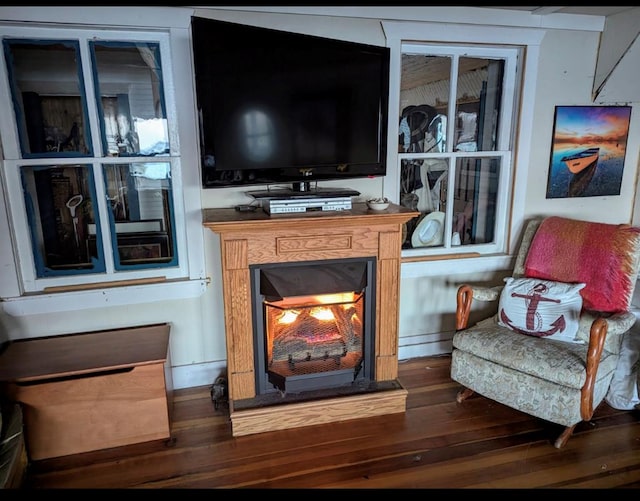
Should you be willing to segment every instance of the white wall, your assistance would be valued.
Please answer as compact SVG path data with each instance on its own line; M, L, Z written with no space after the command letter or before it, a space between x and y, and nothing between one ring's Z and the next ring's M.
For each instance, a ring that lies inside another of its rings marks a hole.
M632 220L640 138L638 117L633 113L621 196L545 200L554 110L555 105L590 104L599 37L598 22L579 16L579 23L571 29L548 29L540 47L540 62L533 106L533 119L521 125L530 132L531 150L530 157L518 165L520 184L516 188L516 196L524 197L523 214L511 223L515 233L519 232L523 220L530 216L553 213L607 222L627 222ZM125 306L109 306L78 311L15 316L3 311L0 315L0 333L15 339L121 327L166 321L171 323L171 356L175 388L210 384L224 367L226 359L218 239L212 232L203 228L206 275L211 281L202 295L183 299ZM507 257L481 261L432 261L402 264L399 359L449 351L455 304L455 289L464 281L499 283L508 273L511 260ZM476 22L483 19L490 23L541 27L557 18L507 12L500 17L470 8L358 8L342 10L350 16L378 14L378 19L360 19L354 17L257 13L220 9L196 9L197 14L246 23L383 45L386 41L379 20L403 17L411 21ZM171 8L152 8L153 15L149 17L147 9L122 7L69 9L35 7L31 8L0 8L0 20L51 20L62 22L110 23L115 25L172 26ZM198 191L203 207L229 207L248 200L241 189L211 189ZM383 179L365 179L354 183L352 187L362 192L362 198L382 195ZM6 239L0 242L0 268L13 266ZM190 75L175 74L175 87L194 86ZM183 120L191 118L195 124L195 103L179 110ZM195 139L181 137L181 148L198 148ZM0 199L0 230L6 229L6 209ZM197 163L193 162L182 169L195 169L190 177L199 180ZM335 15L335 9L299 8L305 12L330 11ZM172 54L174 60L192 57L188 53ZM192 193L197 186L187 186Z
M529 125L534 128L534 136L528 173L526 201L526 215L554 214L578 218L588 218L607 223L631 222L632 217L640 142L640 116L632 111L621 191L620 196L584 197L569 199L545 199L554 114L554 106L559 105L590 105L593 80L599 42L597 34L577 31L550 31L545 37L542 45L536 97L534 121ZM617 105L626 103L607 103Z

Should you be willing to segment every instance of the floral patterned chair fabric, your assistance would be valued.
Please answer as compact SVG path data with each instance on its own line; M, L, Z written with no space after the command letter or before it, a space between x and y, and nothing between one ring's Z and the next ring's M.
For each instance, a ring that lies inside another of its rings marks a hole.
M619 359L623 336L635 323L636 317L629 309L637 275L640 251L640 229L624 225L604 225L554 217L553 222L578 226L581 236L586 231L602 229L627 232L628 245L623 249L626 254L624 264L615 259L606 266L620 266L618 278L624 277L632 290L625 292L626 307L604 312L583 309L579 316L576 342L566 342L520 332L501 324L499 313L468 327L472 301L498 301L504 287L477 287L466 284L459 287L457 297L457 330L453 338L451 378L465 387L458 394L457 401L461 402L475 392L508 406L542 419L562 425L566 428L554 443L556 449L564 446L579 422L590 420L595 409L605 398ZM526 277L529 270L526 264L534 260L528 254L542 223L549 218L530 221L526 226L512 275L515 279ZM611 252L621 253L619 246ZM606 247L600 239L598 247ZM586 284L592 291L595 284ZM569 238L564 232L562 238Z

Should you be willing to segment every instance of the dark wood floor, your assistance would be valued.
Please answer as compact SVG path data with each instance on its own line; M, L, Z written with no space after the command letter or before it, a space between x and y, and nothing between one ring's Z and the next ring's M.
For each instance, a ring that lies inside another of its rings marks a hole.
M449 378L450 356L413 359L400 364L399 380L408 391L407 413L233 438L227 408L214 409L207 386L175 391L172 433L173 443L156 442L47 460L30 465L25 488L417 488L640 488L640 417L637 411L617 411L604 404L598 408L591 422L580 424L565 447L558 450L551 445L562 428L526 415L476 395L461 404L455 402L458 385Z

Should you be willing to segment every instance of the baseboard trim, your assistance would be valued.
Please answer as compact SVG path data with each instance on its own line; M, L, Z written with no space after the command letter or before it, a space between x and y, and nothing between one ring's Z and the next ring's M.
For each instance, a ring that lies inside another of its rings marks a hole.
M222 374L226 374L227 366L226 360L172 367L173 389L179 389L209 385L213 384L216 378Z
M434 356L451 353L452 349L452 340L454 332L445 332L441 333L401 337L399 340L398 355L398 360L403 360L428 356Z

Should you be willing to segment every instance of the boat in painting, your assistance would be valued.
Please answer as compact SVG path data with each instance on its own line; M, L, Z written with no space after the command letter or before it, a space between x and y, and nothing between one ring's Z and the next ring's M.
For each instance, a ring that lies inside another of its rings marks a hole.
M585 193L591 182L596 171L596 162L593 162L581 171L571 176L571 179L568 186L568 197L580 197L585 196Z
M576 174L580 172L590 165L597 163L599 156L599 147L586 149L574 154L566 156L560 159L565 164L572 174Z

